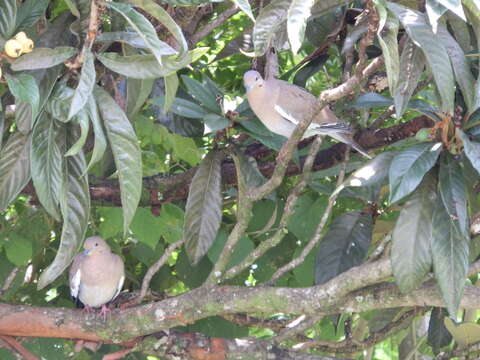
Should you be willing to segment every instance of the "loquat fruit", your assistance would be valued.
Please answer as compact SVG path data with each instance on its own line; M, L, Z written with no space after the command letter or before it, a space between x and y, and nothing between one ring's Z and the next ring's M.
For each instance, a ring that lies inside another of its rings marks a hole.
M14 39L10 39L5 43L5 47L4 48L7 55L13 58L19 57L21 54L23 50L23 48L22 44L18 41Z

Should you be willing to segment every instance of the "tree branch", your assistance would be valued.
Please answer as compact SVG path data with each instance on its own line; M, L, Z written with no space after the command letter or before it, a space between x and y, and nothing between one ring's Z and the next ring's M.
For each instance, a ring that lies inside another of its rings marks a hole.
M214 19L210 22L205 25L194 33L189 40L189 42L192 46L196 44L208 36L208 34L220 26L231 17L235 14L240 11L236 4L232 3L232 5L220 14Z
M21 305L0 304L0 335L72 338L120 343L170 328L191 323L203 318L226 314L240 313L261 315L262 314L282 313L294 315L310 315L357 312L405 306L445 306L435 283L429 282L409 294L402 294L393 283L378 283L392 275L390 259L383 259L376 262L364 264L346 271L323 285L304 288L248 287L227 286L198 288L184 294L157 302L122 310L114 310L110 319L106 322L84 314L80 310L45 307L33 307ZM473 286L466 286L460 306L465 309L480 308L480 288ZM470 270L479 267L476 262Z

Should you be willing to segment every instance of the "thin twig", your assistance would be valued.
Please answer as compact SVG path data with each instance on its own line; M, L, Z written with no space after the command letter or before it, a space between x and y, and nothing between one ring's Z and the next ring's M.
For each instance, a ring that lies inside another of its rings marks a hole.
M421 309L416 308L402 314L398 319L389 323L377 332L373 332L366 338L360 342L351 338L338 342L334 342L320 339L316 339L299 344L294 346L296 350L304 350L314 348L317 350L324 352L337 353L354 353L363 350L383 341L394 333L404 329L411 321L414 317L425 312L427 308Z
M318 243L320 239L325 226L335 203L338 193L337 191L334 191L330 197L327 206L319 224L316 229L314 234L299 256L283 266L276 271L272 277L265 285L270 285L274 284L277 280L287 272L292 270L302 263L303 263L306 257L310 252ZM344 161L337 180L337 189L343 183L347 165L349 158L349 154L350 150L348 147L347 150Z
M285 236L286 226L290 217L294 210L295 204L298 198L308 183L311 173L311 169L313 165L315 157L321 145L322 140L322 136L317 136L311 146L307 157L304 164L304 171L300 180L295 186L287 198L282 216L280 220L278 228L272 237L264 241L256 248L239 264L229 269L222 278L223 280L233 278L253 263L266 252L277 245L283 238Z
M1 296L9 289L13 282L19 270L19 268L15 266L7 277L1 289L0 290L0 296Z
M189 40L190 45L192 46L196 44L208 36L208 34L220 26L231 17L235 14L240 11L236 4L232 4L232 5L220 14L214 19L209 23L204 26L193 34Z
M242 326L260 328L266 328L270 329L274 331L279 331L284 328L288 321L284 320L272 319L267 319L259 318L251 316L244 314L225 314L220 316L221 317L237 325Z
M149 288L150 281L153 277L158 271L166 262L169 258L175 249L183 245L184 240L180 240L170 245L167 249L166 249L164 253L148 270L143 279L141 289L138 298L134 301L139 305L143 299L146 295Z
M83 45L82 49L77 57L72 61L64 64L71 70L76 69L81 67L84 61L87 50L91 50L92 47L97 35L99 26L99 14L97 0L92 0L91 2L89 22L88 30L86 38Z
M288 326L279 333L278 335L271 339L273 344L274 343L278 344L288 339L293 337L298 334L305 331L313 326L324 318L325 314L320 313L313 315L309 319L305 319L294 326ZM306 315L301 315L304 316Z
M22 356L24 360L38 360L40 359L29 351L23 346L13 337L12 336L0 335L0 339L4 341L6 343L18 353Z
M343 97L351 93L360 83L362 79L367 78L384 65L384 60L383 56L379 56L370 62L360 74L356 72L353 76L343 83L336 87L332 89L326 90L321 93L319 99L328 102L332 102L338 100Z

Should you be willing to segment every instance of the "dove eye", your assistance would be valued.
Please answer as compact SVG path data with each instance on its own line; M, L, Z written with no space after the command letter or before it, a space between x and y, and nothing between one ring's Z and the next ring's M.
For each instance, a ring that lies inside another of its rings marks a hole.
M98 243L95 243L95 246L98 246Z

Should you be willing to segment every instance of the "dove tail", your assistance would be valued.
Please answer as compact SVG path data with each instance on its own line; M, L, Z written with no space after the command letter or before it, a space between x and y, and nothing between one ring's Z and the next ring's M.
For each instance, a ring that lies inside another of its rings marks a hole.
M365 157L369 159L372 159L372 155L371 157L365 150L361 148L359 144L358 144L354 141L350 141L352 142L346 143L349 145Z

